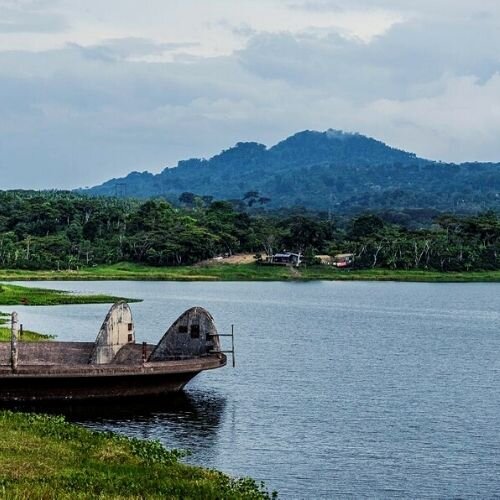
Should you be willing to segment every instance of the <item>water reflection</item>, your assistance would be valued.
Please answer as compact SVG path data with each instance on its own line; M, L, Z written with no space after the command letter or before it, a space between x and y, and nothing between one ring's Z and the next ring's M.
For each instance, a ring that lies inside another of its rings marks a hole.
M157 342L173 319L194 304L202 305L214 315L221 333L236 325L237 367L201 373L188 386L185 394L173 400L105 407L97 406L66 412L70 419L96 429L107 429L134 436L160 439L167 447L191 449L190 462L241 476L249 475L279 491L282 498L497 498L500 487L500 394L499 387L500 367L500 284L338 283L263 283L67 282L43 283L38 286L144 298L132 307L140 341ZM59 340L93 341L107 310L107 305L18 308L26 328L57 334Z
M38 403L14 403L3 407L19 411L40 412L65 416L68 421L81 424L96 430L108 430L147 439L158 439L168 445L172 443L181 444L185 448L191 449L202 442L204 447L213 446L220 428L224 415L227 399L212 391L193 391L189 393L181 392L162 397L134 399L119 401L78 402Z

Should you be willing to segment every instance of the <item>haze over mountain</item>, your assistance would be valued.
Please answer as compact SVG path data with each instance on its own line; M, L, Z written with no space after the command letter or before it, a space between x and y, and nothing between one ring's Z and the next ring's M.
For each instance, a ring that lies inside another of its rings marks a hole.
M221 199L243 199L248 192L259 192L255 206L265 205L270 208L301 206L317 210L335 210L344 213L369 209L434 208L440 210L461 211L465 212L500 208L500 164L481 163L448 164L419 158L414 154L393 148L377 140L359 134L347 133L330 129L324 132L310 131L300 132L269 148L262 144L251 142L240 143L209 159L192 159L179 162L176 167L166 168L159 174L133 172L125 177L108 181L103 184L84 191L92 195L122 196L144 198L161 196L175 202L185 192Z

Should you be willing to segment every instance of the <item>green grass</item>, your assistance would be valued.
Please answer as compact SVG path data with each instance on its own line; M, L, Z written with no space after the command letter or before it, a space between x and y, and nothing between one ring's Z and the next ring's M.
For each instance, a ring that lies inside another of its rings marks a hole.
M9 323L10 315L11 314L0 312L0 342L7 342L11 340L11 331L10 327L2 326ZM22 336L21 341L26 342L50 341L56 337L52 335L43 334L27 330L24 330Z
M254 264L214 264L203 266L155 267L127 263L85 268L78 271L37 271L15 270L0 270L0 280L140 280L191 281L275 281L298 280L343 280L402 281L451 282L464 282L481 281L500 282L500 271L481 271L461 272L413 271L378 269L356 270L340 270L336 268L327 266L313 266L296 270L279 266L261 266Z
M90 304L114 303L120 300L125 300L128 302L138 301L135 299L126 299L119 297L104 295L84 295L74 294L63 291L38 288L30 288L8 284L0 284L0 305L34 305L32 306L44 305Z
M62 417L57 417L1 411L0 419L0 498L85 499L109 498L132 499L148 498L185 499L260 499L271 498L263 486L250 479L233 479L217 471L186 465L178 460L184 454L176 450L167 450L158 442L127 438L115 434L95 432L66 422Z
M481 271L459 272L447 272L416 270L400 270L378 269L352 270L340 270L333 268L322 269L322 266L314 266L304 271L303 275L305 279L317 279L351 281L391 281L414 282L500 282L500 271Z
M43 334L26 330L25 330L20 340L24 342L32 342L47 341L52 340L56 336ZM0 327L0 342L10 342L11 338L11 332L10 328Z

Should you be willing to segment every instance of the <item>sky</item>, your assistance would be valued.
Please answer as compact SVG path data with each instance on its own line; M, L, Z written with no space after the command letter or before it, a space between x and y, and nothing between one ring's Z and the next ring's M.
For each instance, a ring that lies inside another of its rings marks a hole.
M129 172L146 170L156 173L182 159L211 156L241 141L258 141L270 146L298 131L336 129L362 133L423 157L445 161L500 161L500 2L493 0L140 0L0 0L0 189L74 188L94 185Z

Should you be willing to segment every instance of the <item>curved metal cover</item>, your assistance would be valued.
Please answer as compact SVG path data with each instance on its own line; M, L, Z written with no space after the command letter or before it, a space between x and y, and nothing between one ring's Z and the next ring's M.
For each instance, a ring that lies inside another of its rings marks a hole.
M107 364L112 362L117 352L125 345L131 343L135 343L135 331L131 311L129 305L124 302L120 302L113 305L110 309L102 325L95 342L95 346L89 361L92 364Z
M206 355L213 351L220 351L220 343L216 327L212 316L203 307L193 307L182 314L167 331L161 340L150 355L148 361L164 361L169 359L198 357Z

